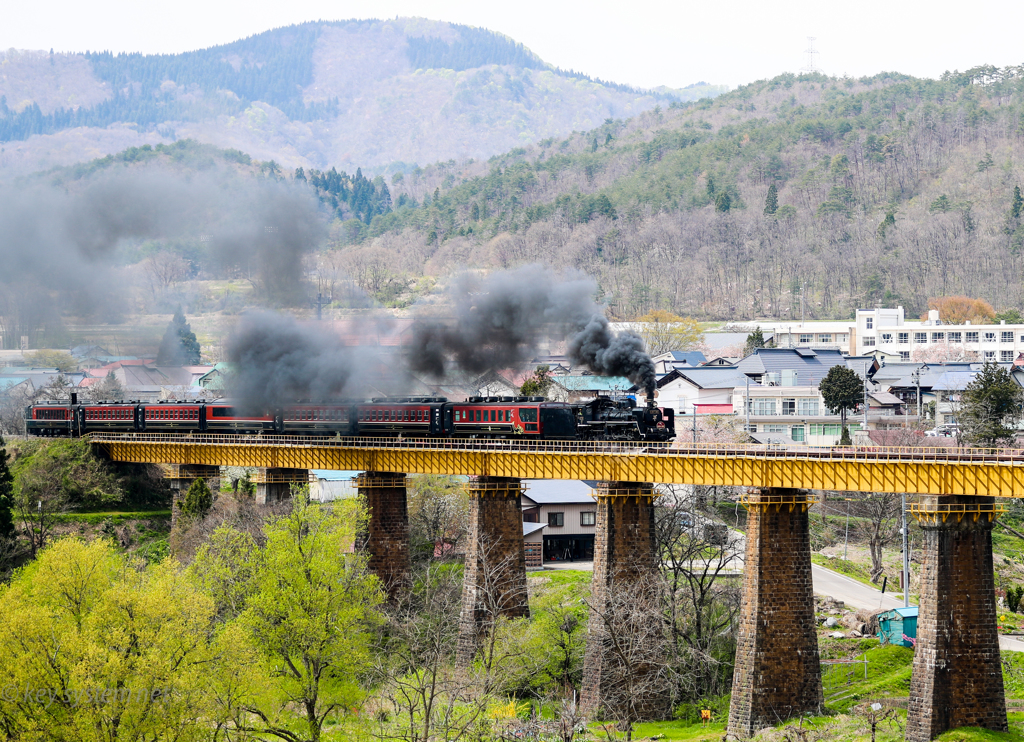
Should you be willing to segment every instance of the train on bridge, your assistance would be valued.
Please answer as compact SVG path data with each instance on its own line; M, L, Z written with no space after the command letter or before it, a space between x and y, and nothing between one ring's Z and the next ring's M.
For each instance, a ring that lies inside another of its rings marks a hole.
M674 416L672 408L657 408L651 399L646 406L637 406L635 399L602 397L585 403L550 402L541 397L471 397L463 402L453 402L443 397L378 398L366 401L306 401L254 413L229 400L162 401L148 404L135 400L79 403L74 393L69 402L42 402L26 407L26 428L29 435L74 437L100 432L185 434L200 433L261 434L324 436L601 441L667 441L675 437Z

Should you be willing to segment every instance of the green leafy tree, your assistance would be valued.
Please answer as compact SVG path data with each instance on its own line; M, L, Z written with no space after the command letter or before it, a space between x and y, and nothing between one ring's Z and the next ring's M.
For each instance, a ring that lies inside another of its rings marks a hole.
M265 528L266 542L252 595L237 622L244 631L246 644L262 660L260 678L253 691L237 700L235 720L239 730L288 740L319 742L332 715L359 702L362 694L358 679L372 663L369 650L383 595L378 580L365 569L365 557L351 553L358 530L365 525L366 513L356 500L337 501L329 505L312 503L302 493L296 495L291 513L272 520Z
M991 153L986 153L985 157L980 161L978 163L977 168L978 172L983 172L995 166Z
M1016 424L1021 418L1021 408L1024 403L1024 393L1019 385L1005 368L993 363L986 363L966 388L962 395L957 417L961 430L961 435L968 445L994 447L1003 442L1012 441L1016 432Z
M843 433L841 443L848 446L849 436L846 426L847 412L856 409L864 400L864 390L862 378L853 370L845 366L836 366L832 367L819 385L819 390L822 395L825 405L832 413L840 415Z
M1008 324L1024 324L1024 314L1023 316L1017 308L1011 308L995 314L994 322L1004 322Z
M200 345L179 305L164 334L157 356L157 363L163 365L197 365L200 361Z
M778 191L775 183L771 183L766 196L764 211L764 215L774 215L778 209Z
M191 484L180 506L181 514L191 519L200 520L206 516L213 504L213 495L209 487L204 479L198 478Z
M520 389L520 394L524 396L546 396L552 383L549 366L545 365L539 365L532 376L525 380Z
M767 347L766 346L766 342L762 330L757 328L747 336L746 342L743 351L744 357L751 355L755 350Z
M78 367L78 362L70 353L60 350L51 350L43 349L26 354L25 359L31 366L38 368L55 368L62 372L69 372L76 371Z

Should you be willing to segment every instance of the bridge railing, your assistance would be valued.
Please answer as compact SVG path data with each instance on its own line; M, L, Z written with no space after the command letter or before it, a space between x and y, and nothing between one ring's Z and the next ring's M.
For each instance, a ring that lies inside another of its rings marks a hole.
M215 446L259 446L426 450L433 451L505 452L579 455L583 454L778 459L800 459L820 461L868 461L876 463L924 462L1024 464L1024 449L990 448L845 446L782 446L767 444L719 444L672 442L659 443L625 442L534 441L510 439L472 439L314 436L275 435L131 433L95 432L86 437L96 443L173 444Z

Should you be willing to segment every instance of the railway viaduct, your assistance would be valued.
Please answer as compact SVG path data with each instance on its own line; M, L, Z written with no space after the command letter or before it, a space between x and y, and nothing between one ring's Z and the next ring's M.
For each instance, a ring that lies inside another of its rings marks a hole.
M906 493L920 495L911 510L924 531L919 626L912 675L906 739L923 742L955 727L974 726L1006 731L1007 721L996 621L991 532L1001 498L1024 497L1024 453L930 449L765 449L761 447L681 447L667 444L624 446L433 440L329 439L198 435L183 437L137 434L94 434L91 441L118 461L170 464L181 479L216 475L222 465L259 467L258 497L265 501L284 496L290 481L303 481L309 468L363 471L356 484L370 506L369 563L389 589L399 589L409 564L405 475L412 473L470 475L471 522L461 620L460 661L468 662L475 652L481 625L488 611L516 617L528 614L520 506L521 478L599 480L593 590L596 610L609 600L614 585L637 583L656 570L652 483L711 484L747 487L748 522L742 603L728 734L739 739L778 721L822 708L823 698L813 604L808 512L815 490ZM594 610L588 628L582 704L587 713L599 712L609 684L610 643Z

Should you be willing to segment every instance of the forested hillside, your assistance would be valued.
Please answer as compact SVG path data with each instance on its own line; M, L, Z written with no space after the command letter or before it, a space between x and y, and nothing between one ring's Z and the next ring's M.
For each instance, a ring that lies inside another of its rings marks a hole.
M172 55L113 54L106 52L71 54L8 52L0 55L0 142L7 142L0 168L27 169L71 162L75 149L82 150L81 131L91 132L85 141L97 141L110 126L121 130L120 145L165 142L188 136L223 146L237 146L263 158L280 160L289 166L322 167L350 160L364 167L380 167L408 161L423 163L453 157L485 157L523 142L594 126L608 116L632 115L663 101L693 99L721 91L704 83L681 91L640 91L552 68L520 44L493 31L419 19L398 19L390 21L317 22L273 30L222 46ZM103 154L85 148L77 159ZM494 130L469 137L484 124Z
M925 310L929 296L960 294L984 297L1000 309L1024 304L1020 184L1024 181L1024 79L1021 68L981 67L933 81L889 73L859 80L787 75L749 85L715 99L656 108L629 120L611 120L590 132L511 151L482 164L443 163L392 178L389 191L396 209L374 218L368 228L338 229L335 234L385 255L397 275L442 274L467 266L500 267L538 260L596 275L616 314L636 317L655 307L705 318L748 316L799 318L799 290L805 285L807 317L847 317L856 306L903 304L911 314Z

